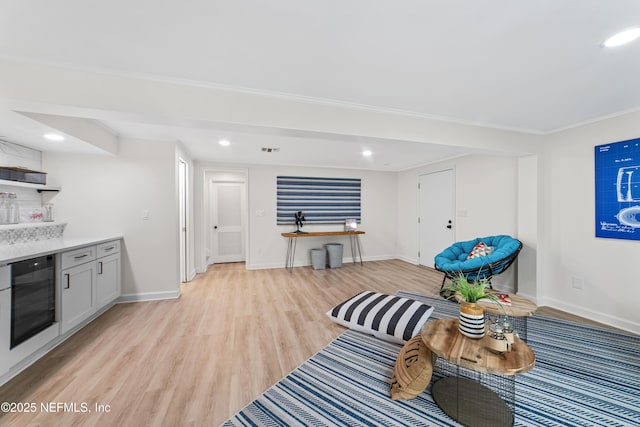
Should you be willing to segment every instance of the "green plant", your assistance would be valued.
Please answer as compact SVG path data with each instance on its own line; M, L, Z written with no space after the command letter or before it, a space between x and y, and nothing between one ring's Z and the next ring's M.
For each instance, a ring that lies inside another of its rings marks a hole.
M459 274L453 278L451 284L443 288L442 291L448 294L448 299L457 299L471 303L474 303L481 299L489 299L497 302L495 295L491 292L486 292L486 290L490 285L490 281L485 278L476 280L471 283L463 274Z

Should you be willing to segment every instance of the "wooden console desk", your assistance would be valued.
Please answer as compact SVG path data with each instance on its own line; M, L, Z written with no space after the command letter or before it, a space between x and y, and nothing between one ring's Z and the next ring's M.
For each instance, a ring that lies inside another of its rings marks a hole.
M288 239L287 251L285 268L291 270L293 267L297 242L297 238L310 237L343 236L349 236L352 257L355 264L356 260L356 251L361 265L363 265L361 252L361 248L359 239L359 235L366 233L363 231L330 231L328 232L317 232L295 233L281 233L282 236Z

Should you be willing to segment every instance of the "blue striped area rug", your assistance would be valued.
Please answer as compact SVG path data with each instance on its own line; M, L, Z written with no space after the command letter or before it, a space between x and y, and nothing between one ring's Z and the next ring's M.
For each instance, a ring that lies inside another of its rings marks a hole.
M516 377L515 426L622 426L640 426L640 337L630 333L622 333L541 316L528 318L528 343L536 354L536 365L533 370ZM440 410L431 397L430 388L414 399L406 401L392 401L389 397L389 385L397 355L401 347L355 331L348 330L225 422L225 426L460 426ZM436 307L431 318L456 317L458 310L457 304L438 298L401 291L398 295L419 300Z

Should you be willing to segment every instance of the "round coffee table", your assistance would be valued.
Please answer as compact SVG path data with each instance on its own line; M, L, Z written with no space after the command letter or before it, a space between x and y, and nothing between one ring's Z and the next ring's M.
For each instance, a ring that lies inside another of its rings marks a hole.
M487 336L480 339L473 339L466 337L458 332L458 318L447 318L426 322L421 331L422 340L432 352L438 356L438 362L443 362L446 376L433 384L431 391L435 402L447 415L468 426L511 426L514 420L512 408L515 407L515 375L532 369L535 364L535 354L525 342L516 337L511 351L503 354L494 353L487 348L487 340L491 339Z

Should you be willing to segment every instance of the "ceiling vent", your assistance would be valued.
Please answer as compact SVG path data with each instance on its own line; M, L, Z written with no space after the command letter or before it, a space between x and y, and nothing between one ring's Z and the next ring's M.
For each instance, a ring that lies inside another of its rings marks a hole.
M271 152L276 153L280 151L280 148L276 148L262 147L262 152L273 153Z

